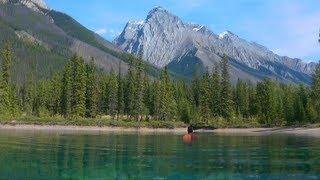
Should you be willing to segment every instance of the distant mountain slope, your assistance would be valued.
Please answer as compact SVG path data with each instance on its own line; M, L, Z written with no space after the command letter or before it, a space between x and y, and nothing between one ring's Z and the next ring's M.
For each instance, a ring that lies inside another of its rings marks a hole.
M285 83L301 83L310 84L310 75L313 71L315 67L314 63L307 64L298 59L293 59L277 55L263 46L256 43L249 42L228 31L219 34L215 34L210 30L204 26L196 24L185 23L180 18L160 7L151 10L144 21L132 21L128 22L123 31L113 42L116 45L127 52L137 54L142 54L144 59L156 66L161 68L167 65L171 71L187 76L191 76L195 64L199 64L202 72L206 65L210 69L220 61L221 57L225 54L229 57L231 63L230 70L232 82L236 82L237 78L254 81L253 82L259 81L265 77L270 77Z
M37 12L30 9L23 5L13 4L9 3L3 4L0 3L0 48L2 49L6 41L12 42L13 50L13 78L19 81L23 80L25 78L26 74L33 73L35 77L44 78L48 77L55 71L63 67L68 57L71 53L68 49L69 45L64 40L69 38L58 28L50 23L48 18Z
M92 56L95 58L97 66L108 71L111 69L118 71L119 61L126 61L128 55L109 42L83 26L68 15L55 11L46 6L42 0L0 0L0 48L2 48L7 41L11 42L13 47L13 78L19 81L23 80L28 73L32 73L36 79L50 77L52 73L61 70L73 52L85 57L86 62ZM122 71L126 71L128 67L126 62L122 62Z

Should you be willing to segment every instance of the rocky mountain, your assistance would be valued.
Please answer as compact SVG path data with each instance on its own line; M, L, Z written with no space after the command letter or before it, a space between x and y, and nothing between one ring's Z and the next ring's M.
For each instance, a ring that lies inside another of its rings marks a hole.
M34 11L41 13L42 13L41 9L45 9L50 10L50 8L42 1L44 0L0 0L0 3L4 4L7 3L11 3L16 5L21 4L22 4L31 9Z
M22 81L28 74L32 73L36 79L45 78L50 77L53 73L62 69L74 51L85 58L85 61L89 61L92 55L95 59L98 67L108 71L112 69L118 70L119 62L126 61L128 55L118 48L98 35L86 28L66 14L54 10L50 8L41 0L0 0L0 50L8 40L13 45L13 75L15 80ZM127 64L123 62L122 67L123 71L127 70Z
M180 18L160 7L156 7L150 11L145 20L141 21L131 21L127 23L123 31L113 42L117 46L129 53L132 53L137 55L142 54L144 59L150 63L160 68L167 66L173 72L186 76L191 76L195 65L198 64L203 72L206 66L210 69L219 62L222 56L226 54L230 61L230 72L232 82L236 82L238 78L255 82L267 77L273 78L285 83L301 83L310 84L310 75L313 71L315 67L315 63L305 64L302 60L279 56L263 46L253 42L249 42L228 31L218 34L213 33L210 29L202 25L187 23L183 22Z

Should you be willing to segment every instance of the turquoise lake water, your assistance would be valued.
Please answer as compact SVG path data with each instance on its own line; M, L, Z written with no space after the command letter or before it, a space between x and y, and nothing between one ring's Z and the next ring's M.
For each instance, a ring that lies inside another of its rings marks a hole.
M226 135L211 133L200 133L198 142L187 144L182 141L182 135L170 133L154 133L150 134L134 133L96 133L84 132L80 133L60 132L26 131L8 131L0 130L0 179L320 179L320 138L303 136L287 135Z

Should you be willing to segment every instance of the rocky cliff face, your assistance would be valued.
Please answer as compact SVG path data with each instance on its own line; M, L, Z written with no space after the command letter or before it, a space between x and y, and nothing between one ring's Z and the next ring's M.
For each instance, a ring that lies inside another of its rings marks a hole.
M11 3L17 5L21 4L24 5L29 8L33 10L34 11L42 13L41 9L49 10L50 9L45 3L43 0L0 0L0 3L4 4L5 3Z
M220 34L215 34L209 29L202 25L186 23L176 16L161 7L158 7L151 10L144 21L132 21L128 22L123 31L114 41L113 43L122 49L130 53L137 55L142 55L145 60L154 65L161 68L168 65L169 69L177 73L188 76L191 75L195 64L199 64L203 70L206 65L210 69L220 61L221 57L225 54L230 58L230 71L233 83L239 78L254 81L258 81L266 77L270 77L286 83L292 82L295 83L310 83L310 74L314 71L315 63L307 64L298 59L293 59L277 55L263 46L256 43L246 41L229 31L224 32Z

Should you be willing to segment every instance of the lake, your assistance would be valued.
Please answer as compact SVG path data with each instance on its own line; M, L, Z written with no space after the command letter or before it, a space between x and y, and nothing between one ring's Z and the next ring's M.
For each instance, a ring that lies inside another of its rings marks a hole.
M244 179L320 179L320 138L316 137L278 134L266 135L235 134L231 135L211 133L198 133L199 141L188 145L182 141L182 135L171 133L105 132L104 133L56 131L47 132L41 131L26 131L0 130L0 179L124 179Z

